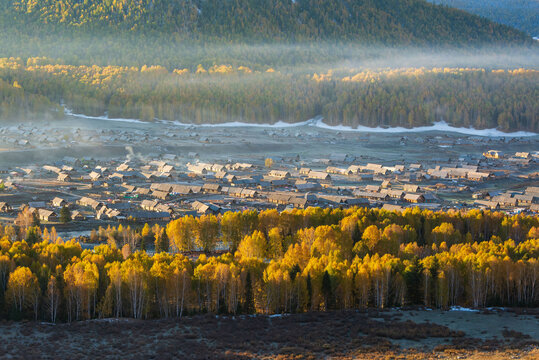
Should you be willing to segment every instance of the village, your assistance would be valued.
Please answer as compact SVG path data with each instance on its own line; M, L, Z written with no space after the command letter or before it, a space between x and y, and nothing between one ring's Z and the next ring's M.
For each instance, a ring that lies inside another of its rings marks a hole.
M226 128L176 128L159 124L150 130L143 124L127 124L118 129L70 128L43 129L29 126L7 127L0 129L4 163L0 163L0 220L11 224L24 209L39 218L40 222L68 229L88 229L119 222L148 223L162 223L186 215L220 214L226 211L258 210L275 208L279 211L313 206L334 208L359 207L378 207L388 210L403 210L410 207L437 210L478 208L504 211L508 213L539 213L539 152L508 150L537 147L536 137L520 139L437 135L384 135L329 132L308 127L287 129L239 128L234 132ZM383 141L398 139L403 153L384 154ZM256 150L252 145L253 134L267 139ZM321 152L294 151L309 144ZM451 152L452 145L472 150L464 153ZM425 148L436 149L434 154L417 150L418 143ZM71 219L61 219L60 213L65 206ZM331 148L339 151L326 151L327 156L319 157L323 150ZM501 147L507 151L492 150L486 146ZM341 143L340 148L332 146L337 140ZM54 160L47 161L47 150Z

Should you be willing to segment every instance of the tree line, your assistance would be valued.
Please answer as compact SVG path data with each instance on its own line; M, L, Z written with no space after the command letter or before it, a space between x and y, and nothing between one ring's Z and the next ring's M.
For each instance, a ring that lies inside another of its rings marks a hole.
M82 248L74 239L64 242L53 229L42 229L30 220L17 226L1 226L0 231L0 295L3 317L15 319L28 318L56 322L108 317L162 318L209 312L226 314L279 313L417 305L444 308L457 305L478 307L491 306L537 306L539 302L537 283L539 247L539 219L535 216L514 215L478 210L463 212L434 212L416 208L398 212L363 208L339 209L308 208L279 213L275 210L231 212L218 216L184 217L172 221L165 226L156 225L139 228L122 225L92 232L91 240L104 242L91 250ZM155 249L155 254L146 252L144 248Z
M162 66L81 66L57 64L46 58L30 58L26 59L0 59L0 99L3 105L0 119L21 118L32 113L40 115L44 112L59 117L63 116L61 104L78 113L95 116L106 114L113 118L134 118L149 121L156 119L196 123L220 123L234 121L253 123L298 122L321 116L329 125L368 126L392 126L409 127L429 125L438 121L444 121L454 126L511 130L539 131L539 105L536 100L539 89L539 71L531 69L497 70L459 68L426 68L381 70L374 71L349 69L312 73L281 72L267 66L256 68L228 65L197 66L169 70Z

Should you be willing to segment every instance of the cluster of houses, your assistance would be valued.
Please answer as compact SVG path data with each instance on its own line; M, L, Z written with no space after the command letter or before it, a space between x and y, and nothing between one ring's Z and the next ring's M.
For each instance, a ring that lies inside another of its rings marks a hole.
M527 209L535 213L539 212L539 186L529 186L522 192L507 191L503 193L495 194L491 194L485 191L483 192L474 193L473 197L476 199L474 203L478 207L496 210L503 208L516 208Z
M13 200L0 202L0 212L13 215L27 206L43 221L58 222L60 208L68 206L73 221L92 219L100 221L166 221L182 215L217 214L231 210L276 208L280 210L313 206L330 207L382 207L389 210L395 210L418 206L423 208L442 209L454 207L458 204L450 200L448 195L458 193L469 194L469 206L504 210L518 208L538 212L539 187L529 187L521 191L502 192L489 188L489 184L514 176L534 176L538 154L523 153L507 156L494 152L481 156L467 156L438 163L413 163L387 164L371 162L361 163L363 159L345 154L334 154L325 159L302 160L299 156L284 158L274 157L270 163L264 158L252 158L253 161L201 162L197 153L190 153L185 157L164 153L150 160L136 155L120 161L110 160L103 161L65 157L62 161L27 167L13 167L0 171L1 184L7 192L27 193L35 197L41 190L56 191L58 196L40 201Z

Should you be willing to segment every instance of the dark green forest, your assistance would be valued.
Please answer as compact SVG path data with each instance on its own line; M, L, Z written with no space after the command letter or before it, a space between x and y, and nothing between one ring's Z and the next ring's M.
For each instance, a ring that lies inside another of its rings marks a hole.
M433 4L445 5L464 10L471 13L485 17L496 22L514 27L533 36L539 36L539 2L536 0L498 0L494 1L490 0L430 0Z
M486 19L458 10L431 4L423 0L265 0L190 0L182 1L160 0L112 0L78 1L54 0L41 1L33 0L1 0L4 29L34 33L66 31L71 34L76 33L122 31L135 32L144 36L155 33L176 39L216 39L227 41L239 40L258 41L262 40L297 41L327 39L398 44L457 43L507 42L524 42L528 40L525 34L507 26L496 24Z

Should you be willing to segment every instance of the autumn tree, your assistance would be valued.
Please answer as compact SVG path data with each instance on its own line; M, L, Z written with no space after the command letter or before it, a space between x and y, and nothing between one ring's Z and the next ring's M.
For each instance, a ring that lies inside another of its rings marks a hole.
M168 223L166 229L166 233L168 237L179 251L192 251L195 247L195 239L197 236L197 223L194 217L190 216L186 216L172 221Z
M174 307L174 312L176 317L181 318L183 314L186 305L189 301L191 287L192 267L188 259L180 255L176 255L171 264L172 274L170 281L171 283L172 303Z
M6 295L7 298L14 308L19 314L23 314L24 311L31 308L35 311L35 315L37 319L37 310L39 287L37 278L28 267L18 267L9 275L8 288Z
M49 318L52 323L56 322L60 301L61 294L59 288L58 281L55 276L51 275L47 284L46 295L46 303L48 311Z
M200 247L207 253L213 251L216 245L219 234L219 223L217 219L214 215L203 215L196 221L196 245Z
M122 270L122 266L120 262L116 261L106 265L107 275L110 281L109 284L109 288L107 289L107 293L110 298L113 308L113 316L117 318L123 315L123 292L124 276Z
M99 272L96 264L86 260L81 260L67 266L64 275L66 296L68 307L67 311L69 321L73 319L78 320L82 317L91 318L95 310L95 306L97 301L96 296L99 283Z
M142 318L145 313L148 297L149 288L148 281L148 272L150 264L149 260L146 255L136 253L134 257L131 257L122 263L122 278L127 288L130 307L130 313L132 317L138 319Z
M221 218L221 228L223 243L227 244L231 252L235 252L238 248L239 243L242 239L243 230L242 215L240 212L226 212Z
M254 231L251 236L245 236L239 244L238 251L241 257L246 258L258 258L262 259L265 257L267 245L265 237L262 233L258 231Z

